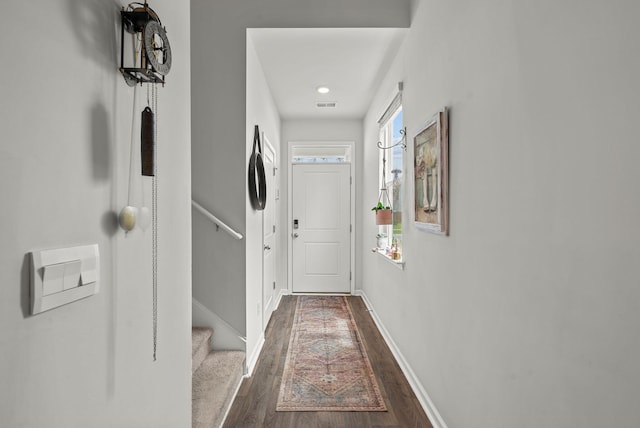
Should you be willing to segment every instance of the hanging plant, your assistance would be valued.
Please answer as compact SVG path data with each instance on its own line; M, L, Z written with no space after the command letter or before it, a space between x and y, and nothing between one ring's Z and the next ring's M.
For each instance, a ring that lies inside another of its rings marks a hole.
M376 212L376 225L387 225L392 224L392 211L388 195L387 188L381 189L380 199L376 205L371 210ZM387 203L390 205L383 204L385 196Z
M389 208L385 208L387 209L382 209L376 210L376 224L379 225L388 225L392 224L392 210Z
M392 208L389 206L385 206L381 203L383 202L378 202L378 204L371 209L372 211L383 210L389 210Z
M386 186L386 153L384 148L379 145L378 147L383 150L383 159L382 176L380 193L377 205L371 209L376 212L376 225L389 225L393 223L392 216L391 202L388 194L388 190Z

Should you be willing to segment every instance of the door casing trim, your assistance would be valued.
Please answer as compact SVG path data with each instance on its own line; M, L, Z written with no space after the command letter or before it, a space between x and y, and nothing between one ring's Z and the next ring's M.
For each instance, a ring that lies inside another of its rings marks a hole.
M292 184L293 174L292 152L294 147L314 146L315 147L328 147L347 146L351 149L350 170L350 222L351 226L350 241L350 270L351 274L350 285L350 294L354 295L356 280L355 257L356 227L355 226L355 209L356 181L353 177L357 177L357 166L355 152L355 141L290 141L286 144L288 146L286 163L287 165L287 225L286 229L287 233L287 293L292 294L293 267L292 260L292 233L293 213L292 196L293 188Z
M274 289L272 293L271 306L266 322L265 319L265 307L267 302L264 301L265 273L265 259L263 250L262 255L262 285L261 290L262 312L261 314L262 332L266 331L267 325L275 308L276 290ZM274 205L270 208L274 210L274 219L276 230L280 229L279 214L276 203L278 198L276 191L280 188L279 175L274 173L271 183L276 186L273 200L266 200L269 203ZM278 153L273 145L267 137L264 131L262 133L263 151L266 155L267 146L273 155L273 165L277 172L279 167L278 158ZM278 237L277 231L273 238L275 247L271 256L275 258L273 277L274 281L278 281L278 247L280 243ZM262 228L262 246L264 247L264 237L265 231L264 226L264 215L263 213ZM267 191L267 197L270 194Z

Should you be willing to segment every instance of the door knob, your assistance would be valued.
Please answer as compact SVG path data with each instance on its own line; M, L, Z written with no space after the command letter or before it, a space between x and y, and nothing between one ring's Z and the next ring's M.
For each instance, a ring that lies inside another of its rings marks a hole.
M292 236L294 238L296 238L300 235L297 233L293 233Z
M271 247L269 245L265 245L264 248L265 252L267 250L271 250Z

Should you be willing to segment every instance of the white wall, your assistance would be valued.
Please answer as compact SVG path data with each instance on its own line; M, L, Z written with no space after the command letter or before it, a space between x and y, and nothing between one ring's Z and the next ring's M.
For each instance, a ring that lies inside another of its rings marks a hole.
M398 79L405 81L404 116L410 136L441 107L450 106L451 236L445 237L419 232L409 221L405 226L406 271L400 271L367 250L376 231L372 216L364 215L362 288L449 427L634 427L640 417L636 399L640 393L640 339L636 328L640 324L639 251L640 194L637 190L639 149L637 128L640 61L637 52L639 3L619 0L607 3L592 1L536 2L491 0L483 3L420 1L405 47L365 119L365 163L374 164L377 122ZM377 194L375 175L364 172L364 208ZM406 186L404 213L412 213L412 189ZM410 166L414 155L410 147L406 159Z
M115 215L127 202L133 90L127 86L119 73L119 2L94 0L76 2L56 0L45 2L12 2L2 5L0 51L6 60L0 87L0 197L4 209L0 226L0 387L0 425L10 427L190 427L190 299L190 115L189 92L190 56L188 1L156 0L153 5L167 28L174 55L166 86L158 89L159 214L158 361L152 362L152 308L151 231L136 230L127 236L116 226ZM89 244L99 243L101 258L100 294L35 316L29 316L28 253L34 250ZM140 198L143 186L150 202L150 183L137 177L135 194Z
M252 144L253 125L247 116L248 97L247 56L246 28L366 27L408 27L410 17L409 0L388 1L384 0L331 0L322 2L293 0L272 0L268 2L258 2L247 0L191 0L191 31L193 52L192 67L192 171L193 197L219 217L248 238L227 247L220 239L206 243L204 224L194 219L194 296L207 295L207 302L202 302L215 311L236 328L250 336L257 326L244 323L261 323L260 318L251 314L256 308L253 303L247 303L255 300L256 281L253 264L261 247L261 241L255 236L261 225L261 216L251 214L247 192L247 166ZM246 346L250 354L257 343L250 340ZM223 271L223 280L216 278Z
M199 53L193 56L191 73L192 85L191 101L192 113L192 193L194 199L235 230L246 236L245 199L246 164L245 117L246 89L245 84L246 52L245 31L230 18L223 19L217 9L217 2L193 0L191 4L191 30L192 50ZM214 312L240 332L246 335L246 309L245 262L246 240L236 241L222 232L215 232L213 225L195 212L193 218L193 297Z
M262 320L263 274L263 211L257 211L252 208L249 199L248 192L244 192L246 196L246 221L247 227L246 232L247 252L246 290L247 326L252 327L247 329L247 350L250 360L256 357L263 335L264 328ZM264 151L263 133L273 146L278 157L280 145L280 118L272 96L265 78L263 70L251 38L250 33L247 37L247 69L246 140L252 142L246 153L246 160L251 155L253 146L254 126L258 124Z
M356 209L355 216L359 218L362 202L360 190L361 182L362 132L362 120L352 119L324 119L320 120L306 119L292 120L284 120L282 126L281 165L281 205L285 209L281 210L280 220L282 225L280 231L281 252L278 259L282 262L279 267L279 274L282 279L279 288L286 289L288 285L289 271L287 267L287 249L290 242L290 228L287 209L288 203L289 170L288 165L288 142L354 142L355 151L352 155L354 159L352 174L355 182L355 205ZM354 281L360 274L359 252L355 253L356 270ZM356 222L354 232L356 241L361 231L360 222Z

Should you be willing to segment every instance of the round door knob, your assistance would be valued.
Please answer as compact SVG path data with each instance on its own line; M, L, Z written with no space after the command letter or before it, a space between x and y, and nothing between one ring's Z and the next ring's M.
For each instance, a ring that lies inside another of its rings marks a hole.
M269 250L272 248L268 245L265 245L264 248L264 250Z
M299 236L298 233L294 233L292 234L293 238L297 238Z

